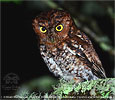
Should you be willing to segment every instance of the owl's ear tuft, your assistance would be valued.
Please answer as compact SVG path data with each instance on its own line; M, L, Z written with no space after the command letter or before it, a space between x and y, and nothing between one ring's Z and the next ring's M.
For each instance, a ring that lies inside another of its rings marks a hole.
M33 30L34 30L36 34L38 34L38 30L37 29L38 25L38 21L35 19L34 19L32 24L33 28Z

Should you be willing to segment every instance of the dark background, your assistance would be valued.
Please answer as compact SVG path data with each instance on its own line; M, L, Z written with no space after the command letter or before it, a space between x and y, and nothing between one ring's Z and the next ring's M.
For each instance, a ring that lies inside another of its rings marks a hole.
M30 2L26 2L20 1L22 2L2 2L2 9L1 14L2 20L1 18L2 24L1 30L2 34L2 43L1 47L2 51L2 84L4 84L4 82L3 78L6 74L10 73L14 73L18 75L20 79L19 82L19 86L26 82L27 82L35 78L38 78L42 76L50 76L54 78L55 78L53 74L49 72L48 68L47 67L43 61L40 55L38 46L37 37L34 32L32 26L32 21L36 15L38 15L40 12L52 9L52 6L48 6L47 4L43 2L39 2L38 6L34 1L34 3ZM92 19L96 21L98 26L103 34L101 35L106 35L109 39L111 41L109 45L114 46L114 24L113 20L109 15L105 14L106 10L105 8L102 12L101 12L95 8L93 9L93 13L89 13L84 11L86 5L84 4L88 4L91 2L75 2L77 1L71 2L63 2L55 1L56 4L70 12L74 17L78 18L81 23L87 25L90 29L94 29L90 26L90 21L92 21ZM113 74L114 66L114 60L113 62L114 55L109 52L110 51L103 50L100 46L99 42L97 42L89 35L94 45L94 47L100 58L107 75L107 77L114 77L114 72ZM2 95L7 95L12 93L12 91L5 91L3 88L2 93ZM106 4L113 8L113 2L108 2L108 4ZM103 2L93 2L95 5L95 3L104 5L105 3ZM83 20L80 19L83 16L87 18ZM82 31L82 24L80 28ZM89 10L92 9L91 6ZM103 5L102 8L104 7Z

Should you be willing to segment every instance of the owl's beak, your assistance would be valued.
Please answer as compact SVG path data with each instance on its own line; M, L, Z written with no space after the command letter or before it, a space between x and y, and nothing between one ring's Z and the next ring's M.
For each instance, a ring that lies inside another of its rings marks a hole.
M50 37L50 40L53 44L55 41L54 37Z
M53 33L54 32L49 32L48 35L49 41L52 43L56 42L55 41L55 37Z

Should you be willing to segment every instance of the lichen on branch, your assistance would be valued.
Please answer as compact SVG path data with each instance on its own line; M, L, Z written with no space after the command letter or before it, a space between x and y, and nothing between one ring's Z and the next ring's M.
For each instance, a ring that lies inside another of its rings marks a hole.
M67 98L71 97L76 98L96 98L100 100L102 98L113 98L114 95L115 97L115 78L109 78L105 79L102 79L87 81L81 83L75 84L75 82L73 81L67 82L62 79L61 79L59 84L58 85L54 87L54 92L52 94L56 96L63 97L67 97Z

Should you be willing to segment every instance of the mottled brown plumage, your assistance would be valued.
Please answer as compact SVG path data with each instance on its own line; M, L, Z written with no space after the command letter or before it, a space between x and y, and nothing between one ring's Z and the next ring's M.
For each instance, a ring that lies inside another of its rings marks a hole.
M62 10L50 10L52 11L42 13L34 19L33 23L33 27L35 31L35 33L39 36L40 40L40 44L39 42L41 54L50 71L54 73L57 76L63 77L65 80L69 80L73 79L77 81L86 80L94 80L100 78L104 78L106 77L105 72L103 68L100 60L91 42L84 32L82 32L77 28L72 19L70 15L66 12Z

